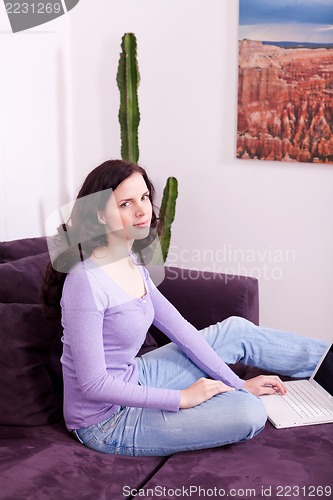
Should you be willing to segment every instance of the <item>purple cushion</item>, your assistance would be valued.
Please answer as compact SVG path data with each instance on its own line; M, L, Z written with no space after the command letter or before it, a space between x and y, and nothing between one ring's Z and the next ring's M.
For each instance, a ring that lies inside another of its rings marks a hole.
M252 277L220 274L211 272L169 267L165 267L165 278L159 287L162 293L175 303L182 314L199 329L201 329L225 318L232 316L238 316L243 317L257 324L259 320L258 301L258 280ZM193 304L200 305L200 307L193 307Z
M2 410L0 414L0 425L32 426L49 424L59 419L59 401L62 383L61 379L60 354L62 328L59 320L50 320L46 318L44 306L41 302L41 290L43 275L49 258L47 253L39 253L40 249L45 249L45 241L41 237L0 244L0 255L9 261L0 265L0 290L1 340L0 363L3 368L0 373L0 399L2 403ZM28 253L33 254L22 258L17 258Z
M194 488L202 487L202 497L204 497L204 491L221 490L218 496L241 498L263 498L263 487L267 497L275 499L279 497L308 498L318 498L325 495L316 494L316 487L333 486L332 477L333 424L307 426L296 428L276 430L268 421L264 430L253 439L242 443L224 446L219 448L199 451L178 453L170 457L162 467L143 488L145 493L162 484L166 490L190 491L191 486L193 498L197 498ZM236 490L244 490L239 496L235 495ZM297 485L301 489L297 495ZM244 492L248 488L248 495ZM301 486L305 488L302 492ZM294 490L290 489L295 486Z
M184 317L199 330L232 316L238 316L243 317L256 324L259 322L258 282L256 278L243 276L230 275L172 267L165 267L165 278L158 288L165 297L173 303ZM159 345L166 344L167 338L152 325L151 331Z
M1 338L0 363L1 367L0 376L0 398L1 402L0 425L23 426L32 426L49 424L59 419L58 404L50 368L50 364L54 343L59 340L59 326L57 322L46 319L44 312L44 306L40 304L0 304L1 328L0 332Z
M82 445L71 437L62 424L54 425L32 428L20 428L0 427L0 435L1 449L3 460L0 461L0 481L1 487L0 498L10 500L18 499L31 500L80 499L113 500L126 499L122 488L128 484L133 488L139 489L164 463L166 457L127 457L96 452Z
M46 237L39 237L37 238L28 238L17 240L2 242L0 242L0 263L11 261L23 258L29 256L47 252L48 251Z
M48 253L41 253L41 254L30 256L14 261L4 263L0 265L0 302L5 303L41 303L41 288L44 274L49 258Z

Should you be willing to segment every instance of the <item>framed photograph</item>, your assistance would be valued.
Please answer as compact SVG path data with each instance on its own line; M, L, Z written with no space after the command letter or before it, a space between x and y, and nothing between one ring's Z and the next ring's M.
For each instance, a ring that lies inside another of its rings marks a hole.
M333 0L239 0L239 43L238 101L237 136L237 157L243 159L297 162L324 163L333 163Z

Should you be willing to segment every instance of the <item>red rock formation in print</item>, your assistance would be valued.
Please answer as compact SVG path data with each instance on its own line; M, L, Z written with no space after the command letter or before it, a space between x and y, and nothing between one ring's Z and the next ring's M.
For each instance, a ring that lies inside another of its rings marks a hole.
M321 163L333 163L333 48L283 48L272 45L265 45L258 41L242 40L239 44L238 107L238 117L237 158L249 159L274 160Z

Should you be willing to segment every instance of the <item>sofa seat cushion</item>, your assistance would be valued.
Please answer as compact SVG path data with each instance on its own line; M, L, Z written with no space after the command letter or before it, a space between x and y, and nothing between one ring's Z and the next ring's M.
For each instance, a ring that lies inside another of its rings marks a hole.
M134 488L138 488L147 481L164 462L166 458L156 457L126 457L103 454L86 448L73 438L66 430L63 424L56 424L48 426L30 428L18 427L0 427L0 452L4 459L0 461L1 492L6 496L0 498L34 500L59 499L63 500L84 499L117 499L126 498L123 494L123 487L129 484Z
M214 489L221 490L219 496L239 498L259 498L263 497L276 498L280 497L307 498L330 498L330 495L324 495L322 488L331 487L333 493L332 462L333 436L333 425L327 424L277 430L268 421L264 430L252 440L219 448L192 452L185 452L174 455L168 459L166 463L144 487L145 492L154 490L162 485L167 489L181 491L192 488L192 497L196 498L193 488L201 488L207 492ZM172 498L170 494L162 498ZM263 494L262 488L267 492Z

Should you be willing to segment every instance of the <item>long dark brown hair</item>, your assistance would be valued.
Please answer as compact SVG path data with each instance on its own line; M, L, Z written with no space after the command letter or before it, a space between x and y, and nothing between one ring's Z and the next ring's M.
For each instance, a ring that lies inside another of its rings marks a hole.
M135 240L132 250L138 256L139 260L143 250L148 247L156 238L161 225L156 215L154 207L155 189L145 170L138 165L121 160L108 160L92 170L86 178L78 194L69 219L66 223L60 225L57 230L58 234L52 238L53 248L57 249L56 256L53 256L46 269L42 292L48 315L60 315L60 301L65 277L75 263L91 256L94 248L108 244L104 226L98 221L98 212L103 212L111 192L117 188L124 180L134 173L140 173L143 177L147 186L152 207L152 217L149 235L143 240ZM84 203L77 201L86 196ZM78 242L74 246L68 242Z

